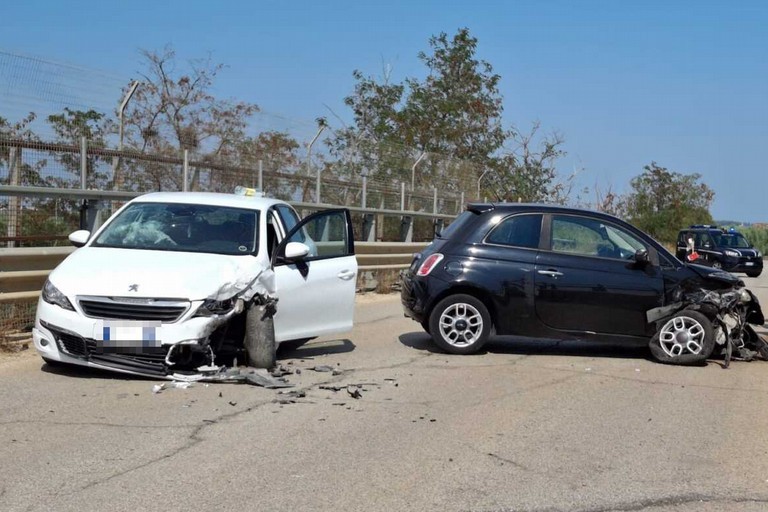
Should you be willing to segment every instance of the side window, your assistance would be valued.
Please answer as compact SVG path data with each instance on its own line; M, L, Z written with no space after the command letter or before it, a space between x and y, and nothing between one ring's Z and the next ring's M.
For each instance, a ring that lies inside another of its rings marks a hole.
M347 217L344 211L328 211L309 220L297 231L290 236L289 242L299 242L307 245L310 249L307 260L351 255L348 233Z
M486 243L528 248L538 248L539 243L542 215L538 214L525 214L511 216L504 219L493 229L486 239Z
M647 249L644 243L634 235L620 227L595 219L584 217L555 215L552 220L551 239L552 251L572 254L625 260L633 258L636 251L640 249Z

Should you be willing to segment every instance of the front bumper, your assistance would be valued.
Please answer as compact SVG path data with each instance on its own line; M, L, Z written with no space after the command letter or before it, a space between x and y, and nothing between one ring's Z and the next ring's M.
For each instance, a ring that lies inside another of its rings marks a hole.
M763 268L763 259L755 257L756 258L740 258L737 260L731 262L729 261L725 269L730 272L761 272Z
M171 346L182 342L195 343L206 340L215 325L219 321L219 317L191 317L185 316L173 323L163 323L155 329L158 346L149 343L145 346L120 348L110 347L106 351L104 347L109 343L97 341L99 329L103 329L103 320L86 317L79 312L66 310L58 306L50 304L40 299L38 303L35 325L32 332L34 345L39 354L46 360L140 375L163 377L168 373L168 366L165 362L168 351Z

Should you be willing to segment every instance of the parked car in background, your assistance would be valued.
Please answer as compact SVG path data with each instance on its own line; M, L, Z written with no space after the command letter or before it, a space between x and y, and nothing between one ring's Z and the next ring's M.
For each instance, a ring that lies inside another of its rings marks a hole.
M344 209L320 211L302 220L290 205L279 200L231 194L171 192L146 194L127 203L93 234L78 230L69 239L79 248L51 272L40 296L33 333L34 345L45 361L163 377L179 372L193 372L200 367L231 364L235 361L268 368L275 363L275 344L352 329L357 267L349 212ZM258 329L269 316L275 331Z
M763 324L763 315L757 300L734 275L713 268L683 263L644 232L617 218L598 212L554 206L514 204L472 204L423 251L415 256L409 269L403 273L401 298L406 314L421 324L437 345L449 353L466 354L477 352L492 334L648 344L654 357L661 362L687 364L703 362L717 347L763 349L760 340L748 323Z
M681 261L688 261L692 251L696 253L696 263L710 266L732 272L742 272L751 277L757 277L761 274L763 267L763 255L740 233L732 228L728 230L709 225L694 225L679 231L677 240L676 255Z

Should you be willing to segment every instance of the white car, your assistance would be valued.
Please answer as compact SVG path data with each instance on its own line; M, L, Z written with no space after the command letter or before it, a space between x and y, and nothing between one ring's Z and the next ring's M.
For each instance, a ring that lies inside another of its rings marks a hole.
M347 331L352 328L357 269L350 215L346 209L320 211L301 220L290 204L277 200L245 195L187 192L145 194L127 203L94 233L76 231L68 238L78 248L50 273L38 303L33 338L36 349L45 360L129 373L165 377L203 367L231 365L235 360L266 368L274 365L276 343Z

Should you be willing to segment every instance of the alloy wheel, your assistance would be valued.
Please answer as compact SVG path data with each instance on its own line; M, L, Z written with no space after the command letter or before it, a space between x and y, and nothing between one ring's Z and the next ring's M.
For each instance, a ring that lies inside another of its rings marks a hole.
M444 310L441 315L439 321L439 328L441 337L448 343L455 346L466 346L471 345L479 339L483 331L483 319L480 311L470 304L460 302L451 305Z
M704 349L704 341L706 334L704 327L695 319L688 316L677 316L668 321L659 332L659 345L666 354L671 357L679 357L683 355L690 354L696 355L701 354Z

